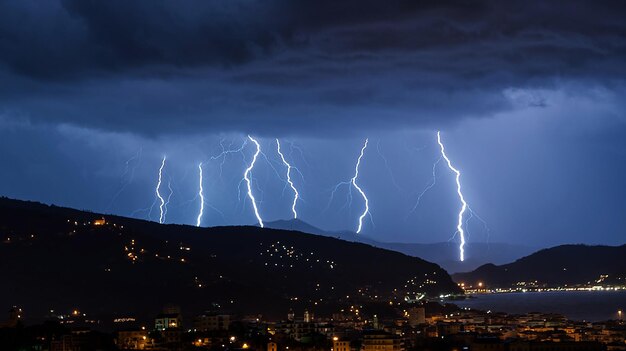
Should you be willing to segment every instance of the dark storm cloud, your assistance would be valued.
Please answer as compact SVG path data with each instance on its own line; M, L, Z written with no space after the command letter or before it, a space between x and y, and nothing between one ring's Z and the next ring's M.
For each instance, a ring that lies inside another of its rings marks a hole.
M357 121L366 128L386 128L436 126L465 117L485 116L513 106L502 91L512 87L560 89L559 83L572 81L603 85L620 84L626 75L626 25L623 20L626 7L623 2L570 1L529 4L524 2L408 1L193 1L189 2L159 1L7 1L0 4L0 52L1 74L0 102L4 112L26 115L34 121L63 122L105 129L128 130L144 133L233 130L286 132L345 130Z
M191 1L183 3L171 1L106 2L65 0L60 2L10 1L2 5L2 33L3 61L16 71L28 75L61 79L86 70L122 71L126 69L157 64L171 65L175 67L240 64L262 56L280 45L307 45L311 34L334 27L380 20L394 20L408 17L403 11L415 12L417 6L398 3L390 6L360 2L346 2L338 5L333 2L249 1Z

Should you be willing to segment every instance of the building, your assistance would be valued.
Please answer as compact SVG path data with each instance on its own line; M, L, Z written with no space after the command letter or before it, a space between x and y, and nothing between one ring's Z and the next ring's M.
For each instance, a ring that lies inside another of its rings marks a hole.
M351 346L349 341L345 341L339 340L340 339L336 337L334 338L333 339L333 350L331 351L351 351Z
M180 314L159 314L155 319L155 329L161 331L168 329L176 328L180 328L182 325L182 319Z
M506 351L508 346L497 337L480 337L482 338L477 338L470 343L470 349L473 351Z
M91 332L87 330L74 330L69 334L63 335L57 339L53 338L50 342L50 351L73 351L96 350L100 350L104 349L107 342L105 341L106 337L101 334Z
M364 332L362 344L361 351L404 351L404 345L402 340L399 336L384 332L378 331L373 332Z
M163 331L161 331L161 338L162 338L161 342L163 345L170 346L175 346L180 344L181 342L183 333L182 330L175 328L171 328Z
M58 340L52 340L50 344L50 351L80 351L80 345L78 341L76 341L73 335L64 335Z
M421 306L419 307L411 307L408 311L408 317L409 325L414 328L419 325L421 325L426 324L425 309L425 308Z
M180 307L172 305L168 305L163 308L163 312L155 318L155 329L159 331L163 331L167 329L174 329L182 327L182 316L181 312Z
M198 331L209 331L228 330L231 322L231 316L227 314L208 313L206 314L199 315L194 318L193 325L194 329Z
M436 325L437 327L437 335L439 336L452 335L458 334L462 331L464 330L462 324L457 322L454 322L444 323L441 322ZM501 330L501 327L497 328Z
M607 350L603 344L596 342L544 342L522 341L519 341L510 343L508 350L513 351L593 351L598 350L596 351Z
M8 316L8 320L4 322L0 322L0 328L12 328L16 326L21 318L22 318L22 312L21 308L15 307L15 306L9 310Z
M121 349L136 350L141 350L148 349L154 346L154 341L150 338L147 330L139 328L135 329L123 330L118 331L116 336L115 343L117 347Z

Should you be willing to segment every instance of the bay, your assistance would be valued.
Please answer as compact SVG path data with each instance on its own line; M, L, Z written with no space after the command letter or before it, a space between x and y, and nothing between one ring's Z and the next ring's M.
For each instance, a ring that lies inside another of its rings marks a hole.
M603 321L611 319L618 319L618 311L620 310L626 313L626 291L569 291L547 292L505 293L481 294L476 295L472 298L451 302L461 307L468 307L473 309L488 310L495 312L505 312L511 314L524 314L530 312L557 313L564 315L571 320L582 321Z

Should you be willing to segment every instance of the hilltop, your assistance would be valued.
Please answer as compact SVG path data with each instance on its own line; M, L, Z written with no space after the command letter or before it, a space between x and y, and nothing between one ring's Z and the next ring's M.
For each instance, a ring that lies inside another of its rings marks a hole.
M453 277L455 281L474 285L478 282L482 282L490 287L509 287L521 283L543 286L585 285L604 284L618 284L623 285L626 280L626 245L616 246L561 245L539 251L508 264L500 265L486 264L471 272L454 274Z
M4 305L20 305L29 317L41 317L50 310L65 311L76 309L100 316L138 315L150 318L166 303L179 304L184 311L200 311L211 308L221 308L237 313L283 316L289 308L302 310L306 308L318 313L330 313L353 303L389 306L388 301L403 301L405 297L423 293L433 296L461 292L447 273L437 265L414 257L364 244L293 231L260 228L252 226L202 228L180 225L167 225L115 216L110 216L29 202L1 198L0 203L0 276L4 278L0 299Z

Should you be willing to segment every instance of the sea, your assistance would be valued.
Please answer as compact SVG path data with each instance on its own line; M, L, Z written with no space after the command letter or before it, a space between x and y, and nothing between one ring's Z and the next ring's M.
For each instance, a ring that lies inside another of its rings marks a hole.
M618 311L623 311L622 317L626 319L626 290L619 291L572 291L504 293L478 294L469 299L450 301L458 306L495 312L505 312L511 314L522 314L530 312L559 313L571 320L582 321L603 321L619 318Z

